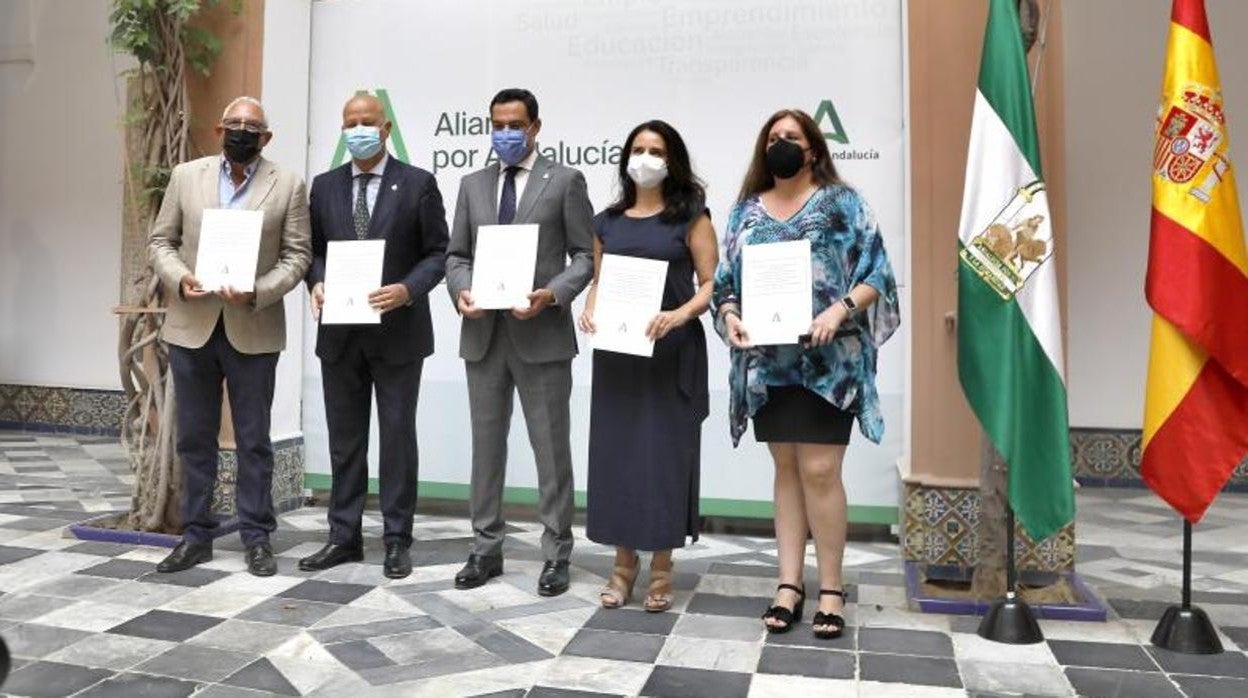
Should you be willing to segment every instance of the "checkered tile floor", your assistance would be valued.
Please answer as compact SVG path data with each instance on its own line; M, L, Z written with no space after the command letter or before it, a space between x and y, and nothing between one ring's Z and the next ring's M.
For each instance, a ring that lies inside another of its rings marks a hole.
M1248 550L1248 495L1224 496L1197 531L1197 557L1195 598L1222 626L1227 653L1213 657L1178 656L1146 645L1160 610L1177 597L1179 524L1145 491L1080 491L1079 569L1115 609L1105 624L1041 621L1048 642L1023 648L989 643L975 635L976 619L908 612L896 545L851 543L846 555L850 630L837 642L814 641L806 622L788 635L767 636L757 620L773 589L772 540L713 534L678 554L676 608L666 615L597 608L597 592L611 564L610 551L578 538L571 592L549 600L534 594L541 563L538 526L517 521L509 536L505 574L479 590L455 591L451 580L467 549L470 525L461 519L419 515L412 577L390 582L380 575L379 521L368 520L367 561L316 574L298 572L295 559L318 548L324 538L324 509L312 508L285 515L272 543L279 554L280 575L262 579L246 574L236 536L218 543L215 561L179 575L156 575L152 568L167 550L76 541L62 536L65 524L128 506L128 470L115 440L0 432L0 629L15 657L13 672L2 691L21 696L202 696L218 698L268 695L369 696L783 696L963 696L967 695L1248 696Z

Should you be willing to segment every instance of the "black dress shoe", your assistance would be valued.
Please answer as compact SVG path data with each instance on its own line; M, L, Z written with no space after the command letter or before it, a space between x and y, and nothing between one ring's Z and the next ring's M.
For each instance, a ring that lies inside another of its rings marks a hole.
M546 561L539 579L538 594L544 596L554 596L564 593L569 588L570 580L569 563L567 559L558 561Z
M245 558L248 566L248 570L252 575L264 577L276 574L277 570L277 564L270 546L267 542L250 546L246 549Z
M501 556L479 556L471 553L465 565L455 576L455 588L460 589L469 589L478 587L486 583L488 579L503 574L503 561Z
M212 560L213 554L211 543L190 543L183 541L177 545L171 553L157 565L157 571L163 573L172 573L189 569L201 563Z
M298 569L306 571L319 571L331 568L345 562L361 562L364 558L362 546L348 546L329 543L320 550L301 559L298 564Z
M412 563L408 547L398 543L391 543L386 545L385 556L383 564L383 570L386 577L396 579L407 577L412 572Z

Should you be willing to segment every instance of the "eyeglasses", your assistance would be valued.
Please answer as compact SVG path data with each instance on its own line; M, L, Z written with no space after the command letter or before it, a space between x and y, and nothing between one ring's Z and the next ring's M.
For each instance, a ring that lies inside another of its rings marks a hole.
M221 123L223 128L230 130L241 130L252 133L262 133L267 129L267 125L262 122L255 122L242 119L232 119L223 119Z

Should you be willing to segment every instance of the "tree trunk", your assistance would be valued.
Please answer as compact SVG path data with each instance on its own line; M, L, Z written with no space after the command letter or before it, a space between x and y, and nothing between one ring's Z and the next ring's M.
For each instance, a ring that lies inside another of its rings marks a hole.
M118 354L120 377L126 399L121 439L135 477L129 523L134 530L180 534L181 467L176 455L176 437L173 386L169 370L168 351L158 337L163 318L160 284L147 261L146 244L157 204L148 193L147 170L151 165L150 120L160 117L143 108L150 88L141 73L127 81L128 113L145 115L149 119L132 119L127 124L120 297Z
M1013 536L1005 531L1007 474L1005 464L986 435L981 435L980 506L977 534L978 560L973 574L972 591L977 598L990 599L1000 598L1006 592L1005 545L1013 543Z
M123 231L118 314L120 318L118 353L121 382L127 399L121 439L135 476L129 521L133 529L180 533L181 467L176 454L175 397L169 367L169 351L159 338L164 316L161 285L147 260L147 240L173 167L187 160L192 108L186 82L188 63L207 74L205 56L209 64L218 49L204 49L218 41L200 28L195 56L188 56L186 22L200 12L202 3L160 0L136 5L113 16L114 40L121 36L121 46L140 61L127 80L125 123Z

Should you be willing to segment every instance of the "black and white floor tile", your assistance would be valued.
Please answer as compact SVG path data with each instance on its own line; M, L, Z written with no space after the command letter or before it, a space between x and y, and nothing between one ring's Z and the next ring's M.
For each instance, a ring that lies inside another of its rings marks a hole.
M247 575L236 536L219 542L214 561L175 576L153 572L165 549L79 541L64 536L64 526L100 513L128 507L129 473L115 439L0 432L0 631L14 655L14 668L2 691L13 696L196 696L228 698L269 695L367 696L778 696L918 697L1025 695L1248 697L1248 533L1248 495L1225 495L1196 530L1195 598L1220 624L1227 653L1212 657L1178 655L1154 648L1146 641L1161 611L1177 597L1179 522L1146 490L1079 491L1079 571L1112 605L1107 623L1042 622L1047 642L1023 648L990 643L976 636L977 618L916 614L907 609L897 545L851 543L846 556L850 629L837 641L816 641L805 622L788 635L768 636L757 619L774 588L774 543L766 538L711 534L677 554L676 604L667 614L599 609L596 595L611 565L610 551L578 538L571 591L548 599L534 593L541 560L538 525L514 521L507 545L505 575L478 590L456 591L451 581L466 551L471 529L464 519L419 515L412 577L392 582L380 574L379 520L368 519L366 561L315 574L299 572L295 561L323 543L325 510L311 507L284 515L274 540L281 571L272 578Z

